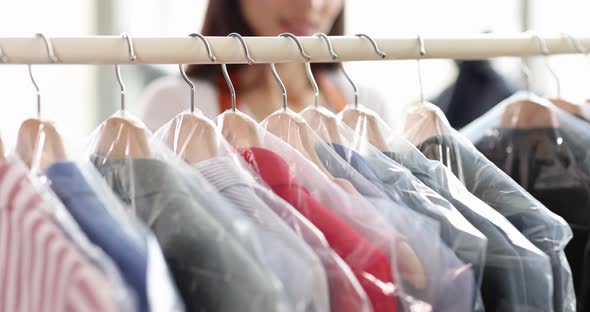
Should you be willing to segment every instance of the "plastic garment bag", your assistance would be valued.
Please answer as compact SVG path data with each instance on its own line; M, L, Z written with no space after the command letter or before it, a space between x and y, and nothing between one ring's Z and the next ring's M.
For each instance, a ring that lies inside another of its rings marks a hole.
M296 235L306 242L320 259L326 274L328 281L331 311L370 311L370 304L366 294L344 261L331 249L322 233L290 205L279 197L253 179L253 174L233 149L219 133L215 135L215 145L219 155L215 158L193 164L193 166L221 191L225 198L233 202L237 208L241 208L254 222L259 223L265 213L263 209L266 205L290 227ZM177 126L169 122L155 133L156 137L169 142L178 135ZM298 274L295 281L284 280L292 286L306 287L306 283L302 283L303 277L312 272L299 272L292 267L285 269L293 274ZM312 298L323 294L318 280L311 279L316 285L307 288L315 293ZM191 136L197 136L193 139L187 137L187 141L198 141L199 132L189 131ZM268 247L262 251L271 252L280 252L282 248L268 251ZM245 195L250 201L251 207L246 206ZM280 263L287 254L276 258ZM177 151L183 151L184 147L177 147ZM262 232L264 236L275 235ZM283 276L293 278L293 276L281 274ZM218 210L219 206L212 208Z
M260 200L252 187L253 178L244 173L242 167L234 162L239 159L236 153L231 158L231 151L218 134L215 144L218 156L197 162L193 167L186 163L179 163L178 166L183 167L183 174L190 183L193 196L200 202L210 215L214 216L230 233L235 232L234 236L240 243L257 261L266 270L276 277L285 293L290 306L290 311L330 311L326 274L320 261L311 248L292 231L287 225L264 201ZM165 139L180 132L176 123L172 121L158 130L154 136L158 139ZM220 193L213 197L210 192L202 191L212 187ZM183 147L175 147L179 150L187 150Z
M113 138L125 140L121 142L105 142L100 134L106 125L102 123L92 135L88 145L90 157L100 173L121 200L128 205L132 212L148 225L157 238L184 302L187 310L228 311L290 311L284 290L277 278L258 263L235 236L242 228L246 237L251 237L251 224L242 220L236 222L233 233L228 231L227 227L210 214L194 196L194 183L198 183L199 191L219 204L220 212L230 205L208 184L200 177L191 173L190 179L185 175L191 172L158 140L150 140L148 156L126 153L134 149L134 137L115 134ZM151 135L139 121L126 114L126 118L143 129L141 135L147 137ZM104 144L117 147L116 153L109 153L109 148L99 148Z
M50 186L90 240L104 251L115 263L119 268L123 277L137 294L139 310L144 311L184 311L184 307L166 264L161 250L153 234L138 220L126 212L125 208L89 161L85 160L81 162L61 161L50 165L45 172L44 176L49 182Z
M398 200L404 202L409 208L438 221L441 228L441 237L445 243L467 266L460 266L447 283L451 285L456 282L460 286L462 276L460 272L471 271L475 278L474 291L479 291L482 272L485 260L485 252L487 241L486 237L474 227L445 199L425 185L402 166L386 156L368 143L366 135L362 130L355 132L332 114L333 122L340 136L340 144L330 144L338 153L342 157L366 178ZM312 127L322 138L329 138L329 126L318 120L320 122L311 122ZM445 289L446 296L455 299L464 295L465 290L460 287L450 287ZM475 310L483 309L480 296L478 294L477 301L472 304L471 308ZM324 111L324 116L330 116L330 112L323 108L317 108ZM452 295L448 291L457 291L457 295ZM305 110L301 115L306 116Z
M462 132L488 160L516 181L509 180L505 175L497 174L493 176L482 170L482 175L491 177L498 195L490 195L507 198L516 204L510 208L510 213L520 218L522 223L529 224L534 232L532 240L540 241L545 236L545 250L554 250L554 278L561 277L561 285L556 285L562 292L560 310L574 310L569 270L563 258L563 246L573 274L573 283L576 291L579 311L587 310L590 287L590 270L588 264L590 260L590 176L588 147L590 142L588 123L559 109L546 100L526 93L518 93L499 104L491 111L468 125ZM532 101L535 112L525 112L526 107L514 109L518 103L524 101ZM524 209L528 211L537 210L534 217L519 212ZM563 219L569 224L573 232L573 238L569 241L571 234ZM501 194L509 189L518 189L510 194ZM476 189L485 187L476 185ZM516 182L522 187L515 187ZM546 207L554 213L549 212Z
M22 161L12 154L0 163L0 187L2 191L0 215L0 249L3 256L0 268L3 284L2 288L3 294L0 300L0 309L7 311L25 311L81 309L108 311L136 311L135 295L123 281L118 270L104 253L89 242L51 191L45 182L30 174Z
M468 140L451 128L440 110L431 104L423 104L410 111L412 118L405 117L405 137L416 145L427 158L439 161L447 166L468 190L511 222L513 226L500 226L502 233L509 238L518 257L505 257L503 261L508 265L523 268L527 283L517 288L526 292L519 303L531 309L544 310L557 306L556 311L564 304L569 307L572 301L566 298L560 299L561 295L569 293L562 282L568 278L567 263L561 254L563 246L568 241L571 234L566 224L561 219L557 218L479 153ZM551 267L545 268L545 259L538 257L538 248L546 254L551 262ZM537 248L528 248L530 244L513 244L525 237ZM488 245L492 244L493 238L484 232L488 239ZM515 232L514 226L523 234Z
M393 131L390 127L378 119L379 131L386 134L385 145L383 153L410 170L414 176L452 203L458 211L488 238L485 262L483 269L482 291L486 310L504 309L509 310L519 309L523 295L523 272L520 265L519 256L511 245L520 245L523 240L521 235L507 235L507 233L515 233L509 224L506 232L502 229L506 222L502 216L466 190L462 183L441 162L429 160L412 145ZM365 127L358 127L355 131L361 144L370 138ZM375 170L379 176L387 175L383 171ZM363 125L363 121L359 121L358 125Z
M402 303L397 309L411 308L429 310L432 304L422 299L431 295L427 279L440 276L440 272L432 271L433 275L427 277L424 271L433 269L420 261L424 258L419 258L408 239L397 232L387 219L403 220L407 228L420 227L422 223L421 234L428 236L430 232L435 239L429 248L439 251L436 240L439 228L435 222L413 215L411 220L402 212L396 211L395 205L385 198L372 198L368 200L361 196L349 181L337 178L328 179L322 171L287 144L261 128L262 147L242 148L241 153L253 169L277 194L290 203L322 231L331 245L349 265L360 281L372 302L374 310L380 311L396 309L394 296ZM333 160L343 162L338 156L334 155ZM383 210L382 215L376 210L375 205ZM225 118L223 113L219 118Z
M139 311L183 311L184 307L177 294L176 288L171 279L159 247L152 234L136 220L125 214L120 202L114 196L95 169L88 161L81 163L66 160L66 152L61 143L60 158L50 157L43 162L46 153L52 155L57 141L62 142L53 125L49 127L39 127L35 142L31 142L35 148L29 166L35 170L35 175L44 187L52 191L50 196L61 202L57 209L63 209L68 223L74 228L96 248L100 250L117 269L122 279L126 284ZM46 131L53 132L46 135ZM123 298L127 295L121 294Z

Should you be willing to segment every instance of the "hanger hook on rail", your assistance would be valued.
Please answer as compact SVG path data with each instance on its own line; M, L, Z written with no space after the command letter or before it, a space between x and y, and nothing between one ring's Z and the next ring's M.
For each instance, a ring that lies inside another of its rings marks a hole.
M46 50L47 48L47 53L50 63L56 63L58 60L55 54L53 46L51 40L41 33L38 33L34 36L42 38L45 44ZM28 64L28 71L30 79L36 91L37 101L37 118L41 119L41 97L40 90L32 72L32 68L31 64ZM1 57L4 61L5 56Z
M419 51L419 57L415 60L417 60L418 76L419 83L420 99L420 104L424 104L425 103L423 87L423 82L421 64L421 60L427 53L423 37L419 34L417 35Z
M580 55L582 55L590 65L590 59L587 54L589 53L589 50L584 47L584 46L579 39L577 39L568 33L562 32L561 35L569 40L572 45Z
M366 39L369 41L373 48L376 54L378 54L382 59L386 58L386 53L385 53L381 50L379 48L374 40L369 36L361 33L362 34L355 34L357 37ZM358 92L356 92L355 95L355 109L358 108ZM348 75L346 75L349 80L350 82L350 78L348 78Z
M227 69L227 65L225 63L221 64L222 68L222 72L228 86L230 92L231 98L231 103L232 111L235 112L237 107L236 98L236 92L233 84L230 77ZM231 33L227 36L237 38L240 42L242 46L248 65L254 64L254 60L250 56L249 50L245 41L241 35L237 33Z
M345 69L343 65L344 64L341 64L340 69L343 74L352 87L353 88L354 96L354 107L357 108L358 106L358 88L354 81L351 78ZM318 37L324 40L328 47L329 52L333 60L336 60L338 57L333 48L333 46L329 38L326 34L322 33L316 33L314 36Z
M181 75L184 80L189 86L191 90L190 97L190 112L194 114L195 106L195 97L196 91L195 84L193 83L185 72L183 64L179 64L179 70ZM196 33L191 33L189 36L193 38L197 38L201 40L204 44L206 48L209 58L211 62L215 62L216 58L213 54L209 43L203 35Z
M300 40L296 36L291 33L283 33L278 36L289 38L293 40L296 44L299 50L300 54L306 62L305 63L306 74L314 92L314 107L317 108L319 107L319 88L312 71L310 62L311 58L304 50L303 46Z
M531 35L536 41L540 50L544 57L544 62L553 79L555 80L556 85L557 97L560 98L561 96L561 84L560 80L558 76L552 67L549 58L550 52L547 46L546 42L539 34L532 30L526 31L531 34Z
M120 108L123 113L125 110L125 86L122 79L121 75L120 66L119 64L115 64L115 71L117 80L120 87ZM126 39L128 47L129 60L133 62L137 59L135 52L135 48L132 40L128 33L123 32L120 36L125 39Z

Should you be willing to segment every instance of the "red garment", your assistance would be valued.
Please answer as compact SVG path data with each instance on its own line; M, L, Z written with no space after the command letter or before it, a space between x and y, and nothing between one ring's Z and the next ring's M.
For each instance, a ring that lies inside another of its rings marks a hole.
M53 222L52 218L45 212L42 205L46 204L42 196L35 189L27 176L28 173L21 164L5 162L0 164L0 311L22 312L37 311L117 311L112 289L102 274L80 254L76 248Z
M386 311L396 311L396 302L394 296L394 282L389 260L383 251L374 246L332 211L318 203L298 181L291 177L288 164L278 155L271 151L261 148L252 147L240 150L241 155L272 189L275 193L291 204L321 231L325 236L331 247L349 266L361 284L368 296L375 312Z

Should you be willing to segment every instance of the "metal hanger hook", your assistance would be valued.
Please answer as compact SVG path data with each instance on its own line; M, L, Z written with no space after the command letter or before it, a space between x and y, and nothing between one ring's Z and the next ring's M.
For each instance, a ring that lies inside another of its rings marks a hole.
M283 111L286 111L288 107L287 98L287 92L286 88L279 75L276 69L275 63L271 63L270 65L271 71L277 83L281 89L282 93L283 103Z
M37 118L41 119L41 98L40 89L34 78L34 76L32 72L32 68L31 64L28 64L28 71L30 79L36 91L37 99ZM58 60L55 55L53 46L50 39L48 39L43 33L38 33L34 36L42 38L45 44L47 51L47 53L50 63L56 63ZM5 56L1 57L4 61Z
M358 95L359 93L357 85L356 85L347 72L342 64L340 67L341 72L343 73L345 77L352 87L353 88L354 96L354 105L355 109L358 108ZM329 38L326 34L322 33L317 33L313 35L322 39L323 39L327 46L330 54L333 60L337 60L338 56L335 51L334 52L333 46Z
M191 90L190 97L190 109L191 113L194 113L195 107L196 90L195 85L190 79L186 73L183 64L179 64L179 70L181 75L184 80L189 86ZM216 58L213 54L209 43L203 35L197 33L193 33L188 36L200 39L204 44L206 48L209 58L211 62L215 62Z
M120 108L123 113L125 110L125 86L122 79L121 75L120 66L121 65L117 64L115 66L115 71L117 80L120 87L120 97L121 95L120 104ZM129 59L129 60L133 62L135 61L137 57L135 53L135 50L133 42L129 34L124 32L125 33L121 33L121 37L126 39L128 45Z
M532 77L532 75L529 67L526 63L524 59L525 58L521 58L521 69L526 79L525 78L526 83L526 87L527 93L530 93L531 92L531 88L532 82L531 83Z
M425 45L423 37L419 34L417 35L419 50L419 57L415 60L417 60L418 74L419 85L420 97L420 104L424 104L425 102L424 98L423 85L422 73L421 64L421 58L423 58L427 54Z
M328 48L328 51L332 59L335 60L339 57L338 56L335 52L333 48L332 44L327 35L323 33L317 33L313 36L321 38L326 44Z
M212 50L210 44L206 38L201 34L197 33L192 33L188 36L195 38L199 38L204 44L206 48L208 56L211 62L215 62L216 61L216 57L213 55Z
M576 50L578 53L583 55L588 54L588 49L587 49L582 45L581 41L577 39L573 36L567 33L563 32L562 31L561 36L564 37L569 40L572 45Z
M550 52L544 39L534 31L528 30L527 32L531 34L531 35L536 41L538 45L540 52L543 54L546 67L555 81L556 85L557 97L560 98L561 94L561 83L559 78L557 74L552 67L550 63L549 58Z
M236 92L233 84L230 77L227 69L227 65L225 64L221 64L222 68L222 72L227 84L230 91L232 111L235 112L237 108L236 97ZM253 65L254 61L251 57L247 46L244 40L240 34L236 33L230 33L227 37L233 37L238 39L242 45L244 52L248 65Z
M311 58L304 50L303 46L299 39L294 35L290 33L284 33L279 35L280 37L284 37L292 39L296 44L299 50L300 54L305 60L305 64L306 74L314 92L314 107L319 108L319 88L312 71L310 62Z
M238 39L242 45L243 50L247 60L248 64L251 65L255 62L250 55L250 53L247 45L245 41L241 35L237 33L233 32L235 33L230 33L228 36L234 37Z
M385 58L386 57L386 53L385 53L381 50L379 48L376 43L372 38L365 34L358 34L354 35L356 36L367 39L371 44L372 45L374 50L381 58Z
M571 35L567 33L562 32L561 35L569 40L572 45L580 55L582 55L589 64L590 64L590 59L587 54L589 53L588 49L586 49L579 39L577 39Z

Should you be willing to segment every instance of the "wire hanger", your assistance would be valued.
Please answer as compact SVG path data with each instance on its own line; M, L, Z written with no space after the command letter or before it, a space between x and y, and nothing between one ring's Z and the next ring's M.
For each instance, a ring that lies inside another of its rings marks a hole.
M148 133L144 125L139 121L128 118L126 118L125 86L122 79L119 64L115 64L115 72L120 91L120 111L118 115L114 115L108 118L103 124L99 132L99 137L96 146L95 153L106 158L116 159L135 158L147 158L151 156L151 151L149 146L147 137ZM130 36L126 33L122 33L121 37L125 39L128 47L128 59L133 62L137 59L133 42Z
M565 100L558 96L558 98L554 99L549 99L552 103L561 109L573 115L580 116L588 121L588 114L583 112L585 112L588 110L584 105L584 103L579 104L570 102ZM583 56L588 62L590 59L586 58L585 56L588 52L586 48L574 37L566 33L561 33L562 37L566 38L579 54ZM590 102L586 101L586 105Z
M227 69L227 65L224 63L220 66L222 66L222 72L227 84L230 91L231 99L231 103L232 111L235 112L237 111L236 92L233 84L230 77ZM250 56L249 50L243 38L240 34L236 33L231 33L227 36L233 37L238 39L242 45L243 50L247 61L248 65L254 64L254 60Z
M357 109L358 107L358 100L359 92L358 87L352 79L346 70L343 65L339 68L350 84L353 89L354 95L354 108ZM380 57L384 59L387 55L379 49L375 41L366 34L356 34L356 36L369 40L375 51ZM327 42L329 50L333 58L333 59L337 59L337 55L334 51L331 43L328 37L324 34L315 34L320 36L323 40Z
M17 137L16 152L19 156L33 172L44 169L51 164L58 161L67 159L62 138L52 122L45 120L41 120L41 98L40 89L34 77L31 64L28 64L28 71L30 79L36 92L37 101L36 118L27 119L22 123ZM35 36L42 39L45 45L50 63L57 63L58 59L55 55L52 43L45 35L39 33Z
M124 112L126 107L125 106L125 86L122 79L121 75L120 66L119 64L115 64L115 68L116 76L118 83L120 87L120 108L122 112ZM136 56L134 46L131 37L126 33L122 33L121 36L127 40L129 53L129 60L133 62L134 61L136 60Z
M544 62L547 69L550 73L555 82L557 98L561 98L561 84L560 80L558 76L551 65L549 58L550 52L546 44L545 40L541 37L535 32L529 31L533 37L536 41L539 49L543 55Z
M314 105L306 107L300 114L322 139L327 142L330 143L342 144L342 139L338 125L338 121L335 115L330 111L323 107L319 107L319 98L320 100L319 88L312 71L311 66L311 57L305 53L303 46L298 38L292 34L287 33L280 36L291 38L296 43L301 55L305 60L306 74L314 92ZM326 34L316 34L315 36L320 38L326 42L328 46L330 54L334 60L337 56L332 50L331 43L322 38Z
M312 71L311 66L311 57L305 52L302 44L296 36L291 33L283 33L278 36L289 38L295 42L299 50L300 54L306 62L305 61L305 66L306 74L314 93L314 106L317 107L319 106L319 99L320 97L319 92L319 88Z
M344 66L341 66L341 70L351 85L354 91L354 106L347 106L339 115L342 121L357 132L365 134L369 143L373 145L378 149L382 151L388 150L384 134L380 124L382 119L373 111L365 107L359 107L358 102L358 88L344 68ZM356 34L357 37L368 40L372 47L375 53L383 59L386 58L386 54L381 50L379 48L374 40L366 34Z
M422 73L421 62L421 57L422 59L425 55L426 57L426 51L425 44L423 38L420 34L417 35L419 47L419 57L415 60L417 61L418 75L419 84L420 98L420 104L424 104L425 102L424 98L423 85Z
M316 153L313 141L314 134L313 130L301 116L288 109L287 94L286 88L277 71L274 63L270 64L271 71L282 92L283 102L283 108L271 114L263 120L262 124L264 128L284 141L300 152L306 158L311 161L330 178L334 177L324 168ZM302 46L296 39L295 42L303 58L307 61L311 58L303 51ZM285 33L278 36L288 38L292 40L297 38L292 34Z
M190 88L190 112L183 112L174 117L168 125L168 136L164 139L170 148L180 157L190 164L194 164L204 160L210 159L218 155L218 140L216 127L214 123L208 119L199 111L195 113L195 85L187 75L182 64L179 64L179 70L182 77ZM215 62L216 60L212 53L211 48L209 43L203 35L197 33L193 33L188 36L201 40L205 47L211 62Z
M190 111L191 113L195 111L195 86L193 82L189 78L186 73L184 69L183 64L179 64L179 70L182 77L189 86L191 90L190 105ZM212 53L211 47L209 43L204 36L198 33L193 33L188 36L195 38L197 38L201 40L205 46L209 58L212 63L216 62L216 57Z
M545 41L536 33L532 32L533 36L537 39L538 45L544 56L544 62L547 68L554 80L556 84L556 97L550 98L549 99L550 102L561 109L571 114L576 115L581 115L581 106L573 103L562 98L561 93L561 82L557 74L551 65L549 58L550 52L547 46Z
M505 128L520 128L524 129L537 128L546 128L557 127L558 122L556 117L550 108L552 102L533 96L530 92L530 72L526 64L522 63L523 71L527 77L527 87L529 91L527 98L520 98L516 99L512 102L507 104L501 116L501 126ZM547 47L545 42L536 32L529 30L532 40L534 40L544 58L545 65L551 74L556 83L558 97L561 91L560 88L560 80L552 68L549 62L548 56L550 52Z
M223 62L222 67L222 72L229 89L231 97L231 109L224 112L217 117L216 121L223 135L230 144L236 148L257 147L262 147L259 125L254 120L238 110L237 111L236 92L227 69L227 65ZM254 61L251 57L246 43L240 34L236 33L231 33L227 36L237 38L242 46L248 65L254 64Z
M562 36L566 37L575 48L578 53L583 56L586 61L590 64L590 57L588 57L589 50L584 47L580 40L579 40L567 33L562 33ZM587 100L586 98L584 105L590 105L590 98L588 98Z
M418 55L416 59L417 65L417 72L419 87L419 93L420 99L418 104L407 110L404 123L404 133L407 139L415 145L418 145L431 137L439 135L445 131L446 127L449 127L448 122L440 110L432 104L427 102L424 96L421 60L427 55L427 51L424 40L421 34L417 34L418 51Z

